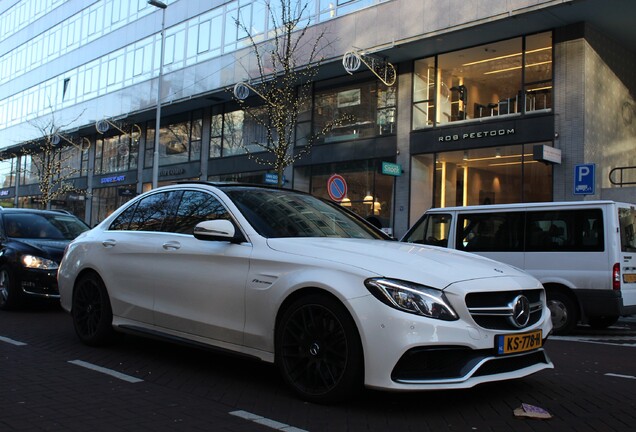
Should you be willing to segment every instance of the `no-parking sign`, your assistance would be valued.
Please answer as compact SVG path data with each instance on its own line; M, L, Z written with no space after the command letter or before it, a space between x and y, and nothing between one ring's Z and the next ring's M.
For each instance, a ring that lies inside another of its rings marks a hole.
M347 192L347 185L346 181L342 176L337 174L333 174L328 180L327 185L327 190L329 195L332 200L340 202L346 196Z

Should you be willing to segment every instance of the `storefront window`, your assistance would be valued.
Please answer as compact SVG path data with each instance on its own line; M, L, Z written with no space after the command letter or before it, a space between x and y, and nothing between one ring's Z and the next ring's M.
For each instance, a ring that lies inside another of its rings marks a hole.
M333 89L320 90L316 92L313 113L313 133L318 134L331 122L338 119L346 119L341 125L333 127L324 137L319 137L318 141L324 141L325 143L367 138L396 133L396 86L387 87L375 80L369 82Z
M122 205L134 197L134 195L120 193L120 187L111 187L109 188L99 188L93 190L92 199L92 211L90 224L94 225L102 221Z
M202 111L191 112L191 118L186 120L169 124L161 127L160 132L159 157L159 165L164 166L200 160L201 148L202 124ZM145 168L152 167L154 152L154 122L153 125L149 125L147 133L144 164Z
M394 177L379 173L380 160L366 160L365 161L347 162L297 168L294 171L294 189L305 190L313 195L327 199L331 199L328 190L328 181L333 174L339 174L344 178L347 184L347 193L340 203L344 207L382 228L388 229L391 225L391 215L393 204Z
M38 176L39 168L36 163L41 159L41 156L23 155L20 159L21 166L20 169L20 183L24 185L31 184L37 184L39 180Z
M427 58L416 61L414 67L413 129L417 129L459 121L488 118L495 118L540 110L551 109L552 81L552 37L550 32L526 37L507 40L444 54L437 56L437 67L434 58Z
M418 155L413 158L412 171L414 180L422 184L412 184L413 198L412 210L418 214L410 216L418 217L424 211L430 207L441 207L548 201L552 201L552 167L533 160L533 144L518 145L465 150L438 153L433 161L432 155ZM430 183L431 179L434 183L434 194L432 203L417 198L422 191L430 190Z
M96 174L126 171L137 168L140 133L140 128L133 128L132 132L102 138L96 140L95 170Z
M88 153L87 149L83 149L75 146L67 146L61 150L59 157L61 164L60 162L61 177L68 178L86 176L88 171Z
M222 136L222 145L221 154L223 157L247 153L246 150L251 153L262 152L267 145L270 138L268 134L269 122L265 107L250 107L248 111L239 110L226 113L223 115ZM275 135L271 139L276 140ZM211 157L213 152L211 148Z
M11 187L15 185L15 179L17 159L15 158L8 158L0 161L0 187L5 188Z

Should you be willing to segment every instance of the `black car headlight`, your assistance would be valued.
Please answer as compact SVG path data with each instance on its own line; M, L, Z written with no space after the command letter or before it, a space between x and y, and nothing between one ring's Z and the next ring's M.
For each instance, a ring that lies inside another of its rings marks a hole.
M436 319L450 321L457 320L458 316L448 302L443 292L440 290L409 282L399 280L383 278L374 278L365 280L365 285L370 292L378 299L389 306L402 311Z
M21 262L24 267L32 269L51 270L58 270L58 263L52 260L32 255L21 255Z

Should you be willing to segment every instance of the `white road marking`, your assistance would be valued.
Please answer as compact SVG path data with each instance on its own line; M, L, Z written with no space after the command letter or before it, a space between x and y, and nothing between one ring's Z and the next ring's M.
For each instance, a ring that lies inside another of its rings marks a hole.
M605 376L615 377L622 378L631 379L635 379L636 381L636 376L623 375L621 374L606 373Z
M231 412L228 414L235 416L269 427L273 429L288 432L309 432L280 422L265 418L261 416L245 411L240 410Z
M109 375L114 377L128 382L133 383L143 382L143 380L138 378L134 377L106 368L99 366L80 360L73 360L68 362L69 363Z
M0 336L0 341L4 342L17 346L23 346L27 345L26 343L18 341L5 337Z

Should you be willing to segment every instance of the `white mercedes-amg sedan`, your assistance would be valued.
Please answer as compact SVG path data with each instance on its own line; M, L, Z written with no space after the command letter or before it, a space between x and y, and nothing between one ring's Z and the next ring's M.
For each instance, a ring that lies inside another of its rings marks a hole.
M470 388L480 383L519 378L553 366L543 348L552 327L543 287L536 279L515 268L467 253L394 241L357 216L338 205L303 193L252 185L188 182L151 190L124 205L96 227L80 236L68 246L57 274L62 307L70 313L80 341L94 346L112 341L115 332L127 332L228 350L277 365L285 382L303 399L318 402L336 401L363 387L398 391Z

